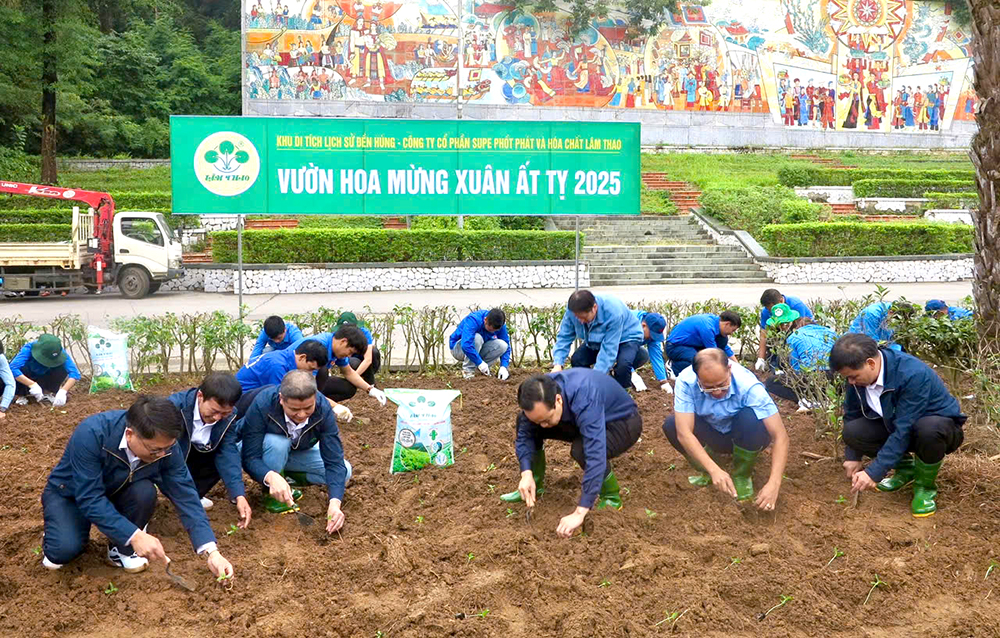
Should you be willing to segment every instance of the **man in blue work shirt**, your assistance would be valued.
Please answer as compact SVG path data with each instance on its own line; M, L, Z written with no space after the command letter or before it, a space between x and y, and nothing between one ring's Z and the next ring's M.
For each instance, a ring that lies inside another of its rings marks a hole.
M801 317L812 318L813 314L806 304L796 297L790 296L786 297L775 289L766 289L762 295L760 301L762 308L760 315L759 325L760 329L759 338L758 356L755 365L755 369L760 372L764 371L770 366L777 368L777 358L773 354L769 355L767 344L767 328L772 317L771 310L776 304L784 304L796 312Z
M558 332L553 353L553 372L561 371L572 344L577 338L583 342L574 352L571 361L573 367L593 367L597 372L606 373L611 372L621 387L628 389L631 385L632 371L645 363L648 355L641 347L643 336L640 322L633 312L621 301L610 296L596 295L587 290L578 290L571 295Z
M676 376L690 366L698 352L707 348L718 348L724 350L733 362L737 362L735 356L728 344L728 338L741 327L741 317L735 311L724 311L720 315L710 314L698 314L684 319L673 328L667 337L664 350L671 363L672 370Z
M385 394L372 383L362 378L351 364L351 357L356 357L365 352L369 344L368 338L359 326L348 324L339 325L335 332L326 332L306 337L295 345L307 341L315 341L321 343L327 351L329 366L321 366L316 376L316 380L319 391L333 403L344 401L353 397L359 389L363 390L384 406L387 400ZM339 368L344 380L337 379L330 374L330 369L334 364Z
M510 339L505 325L506 319L504 311L495 307L491 310L479 310L472 312L463 319L449 338L449 347L454 358L462 364L464 379L472 378L477 370L486 376L490 376L490 366L495 361L500 360L500 366L497 373L497 379L506 380L509 376L508 368L511 356Z
M676 379L674 414L667 417L663 425L663 431L672 446L683 455L699 473L688 478L690 483L700 486L712 485L741 502L754 498L753 473L760 452L770 445L774 445L769 479L757 495L755 503L762 510L769 511L775 508L788 455L789 439L778 410L763 385L752 372L729 360L720 348L703 349L695 356L692 366L684 370ZM730 452L733 457L732 475L726 472L718 465L717 456Z
M267 387L259 393L239 425L243 437L241 450L243 466L247 473L269 491L263 502L266 510L277 513L294 509L298 490L292 490L286 478L292 478L298 484L326 485L328 490L327 532L332 533L343 525L345 518L341 508L346 484L350 479L352 468L345 458L335 415L318 391L314 377L306 371L293 370L287 374L279 387Z
M364 335L368 343L367 347L363 355L359 353L350 357L350 365L368 384L375 384L375 374L379 372L381 365L381 353L374 341L373 334L363 322L359 321L356 315L351 312L344 312L336 320L336 326L350 325L357 327ZM356 388L351 394L356 393Z
M634 313L640 321L643 332L642 346L646 349L646 355L651 365L656 380L661 383L661 389L669 394L673 391L667 379L663 350L666 322L664 317L660 314L638 310ZM646 387L635 371L633 371L632 385L638 391Z
M67 394L81 377L80 373L72 359L64 349L59 338L50 334L41 334L36 341L26 343L10 363L11 372L15 379L15 395L20 396L30 395L40 402L44 398L50 400L53 406L58 407L65 405L67 398Z
M965 308L948 306L943 300L928 300L925 305L925 312L934 316L941 318L946 317L952 321L974 317L974 312Z
M281 316L274 315L267 318L263 324L263 328L249 356L248 361L253 359L267 352L286 349L304 336L301 331L294 323L286 322Z
M185 428L178 441L202 504L205 510L213 508L213 502L206 496L220 479L224 482L231 500L235 502L239 518L239 527L244 528L250 523L251 509L245 495L240 454L237 445L239 434L235 426L238 416L234 409L242 394L241 386L231 373L215 372L206 376L198 387L176 393L168 398L180 410Z
M887 348L881 348L872 338L859 334L846 334L838 340L831 351L830 368L843 376L849 385L846 390L842 436L845 444L845 471L855 493L876 486L880 491L893 492L913 483L914 493L910 512L916 517L931 516L936 510L936 479L944 457L958 449L964 439L963 425L967 418L936 372L916 357ZM865 455L874 459L864 470L862 460ZM885 478L894 467L893 476Z
M894 313L909 313L913 311L912 305L901 302L875 302L865 307L851 323L848 332L866 335L880 344L886 344L891 350L902 351L902 347L894 341L895 330L889 326Z
M636 404L625 390L606 374L585 368L574 368L565 371L533 376L521 384L518 390L518 405L522 410L517 419L516 448L521 474L518 490L500 497L507 502L524 502L528 508L534 507L536 496L543 494L546 463L543 445L546 439L571 442L570 455L584 470L581 496L574 512L562 518L557 528L559 537L568 537L580 526L591 509L611 506L619 510L622 506L618 481L610 465L610 460L624 453L636 443L642 432L642 420Z
M165 398L139 396L129 409L100 413L84 419L72 434L61 459L50 475L42 494L44 533L42 548L42 565L55 571L84 552L88 544L91 525L95 525L109 540L107 560L131 573L143 571L151 560L169 561L159 540L144 530L156 507L157 488L172 501L197 553L206 558L213 576L233 576L233 567L217 550L216 540L184 461L184 456L176 442L183 432L182 418L176 406Z
M787 350L787 363L791 369L788 373L780 371L766 379L765 386L770 394L799 404L798 412L806 412L814 407L809 400L800 398L789 379L791 375L820 371L825 372L830 381L834 377L828 366L829 354L838 336L832 329L814 323L810 317L800 317L797 311L782 303L772 307L771 316L768 322L768 327L776 327L785 335Z
M320 342L309 340L304 340L293 348L267 353L251 360L237 372L236 377L244 394L265 386L279 384L287 372L297 369L314 372L328 363L328 354L326 349Z

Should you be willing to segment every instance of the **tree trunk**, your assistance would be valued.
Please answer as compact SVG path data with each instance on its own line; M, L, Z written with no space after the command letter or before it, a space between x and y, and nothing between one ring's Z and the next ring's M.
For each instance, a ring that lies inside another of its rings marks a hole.
M978 131L972 140L970 156L977 170L976 180L980 199L979 210L973 212L975 243L973 295L976 301L980 330L985 340L1000 341L1000 204L996 187L1000 180L1000 37L1000 4L995 0L970 0L972 43L975 74L974 84L978 98L976 117Z
M45 184L55 184L57 180L56 143L56 95L57 73L55 44L56 38L56 0L42 0L42 10L44 27L43 46L42 95L41 182Z

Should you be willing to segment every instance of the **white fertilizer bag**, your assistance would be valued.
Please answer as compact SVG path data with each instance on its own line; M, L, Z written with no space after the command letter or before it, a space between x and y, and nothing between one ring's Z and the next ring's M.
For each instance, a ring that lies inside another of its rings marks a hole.
M129 372L129 351L127 343L129 336L97 328L93 326L88 326L88 346L93 368L90 393L95 393L110 389L118 389L134 391Z
M449 390L385 389L386 396L397 405L397 420L390 473L394 474L415 471L429 465L444 467L454 464L451 418L451 402L461 395L461 391Z

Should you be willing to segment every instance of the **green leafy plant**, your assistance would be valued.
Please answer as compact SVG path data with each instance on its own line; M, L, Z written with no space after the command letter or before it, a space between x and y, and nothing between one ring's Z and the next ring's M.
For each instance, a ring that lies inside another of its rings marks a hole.
M994 570L995 568L1000 567L1000 563L995 560L991 559L988 567L984 576L984 580L988 579L990 575Z
M507 508L506 513L506 518L510 518L514 517L516 513L515 512L512 508Z
M973 252L973 236L971 227L959 224L927 222L870 223L866 222L814 222L797 224L772 224L763 227L757 237L772 256L781 257L885 256L908 255L964 254Z
M882 580L876 572L875 576L875 580L870 583L871 587L862 605L866 605L875 589L882 587L889 587L888 583Z
M478 616L481 618L486 619L490 612L490 609L486 608L488 609L484 609L476 614Z
M688 610L683 611L685 612L668 611L664 611L665 618L654 624L654 627L657 627L665 623L670 622L672 627L684 614L686 614Z
M466 557L467 559L467 564L470 564L475 558L474 554L471 552L469 552Z
M975 188L974 178L970 175L969 179L913 179L909 178L901 179L868 179L856 181L852 184L855 198L922 198L923 194L928 191L941 192L967 192Z
M830 566L836 559L845 555L844 552L835 547L833 556L824 567L823 569Z
M227 537L237 533L238 532L240 528L236 525L235 524L231 524L226 532Z
M37 556L41 555L42 550L40 546L39 546L32 549L32 552Z
M789 602L793 600L793 597L789 595L781 595L781 601L766 611L758 615L758 620L763 621L769 614L777 609L781 608Z
M846 504L848 503L848 499L842 495L838 495L837 499L835 501L836 504L842 504L840 505Z
M732 557L730 562L726 567L724 570L725 571L734 566L742 563L742 559L738 557Z
M496 469L496 465L493 463L491 463L485 468L484 472L488 473L493 471Z
M113 582L109 582L108 586L102 592L107 595L112 595L120 590L115 586Z
M491 495L495 493L496 486L492 484L488 484L487 487L488 491Z
M649 509L650 508L645 508L645 513L647 517L647 520L651 521L652 519L656 518L658 514L654 511Z
M609 587L612 584L610 580L606 578L603 578L598 586L598 587L603 588Z
M863 180L906 180L923 181L946 180L965 180L970 181L975 179L974 171L967 169L934 169L858 168L826 168L808 164L791 163L776 170L779 183L791 187L834 186L849 186Z
M423 515L417 515L415 519L415 523L420 524L424 523L425 519Z

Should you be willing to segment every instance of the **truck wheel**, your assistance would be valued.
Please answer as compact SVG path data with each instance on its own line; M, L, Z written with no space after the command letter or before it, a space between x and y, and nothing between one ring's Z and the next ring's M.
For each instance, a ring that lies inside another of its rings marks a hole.
M149 290L149 294L153 294L156 293L160 289L162 282L152 282L150 285Z
M150 291L150 278L147 272L141 267L128 267L121 272L118 279L118 286L120 291L125 298L136 299L144 297L148 295Z

